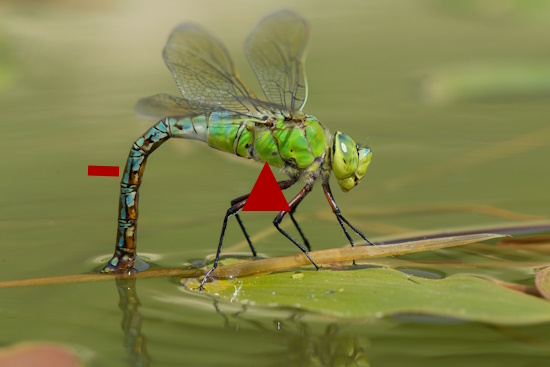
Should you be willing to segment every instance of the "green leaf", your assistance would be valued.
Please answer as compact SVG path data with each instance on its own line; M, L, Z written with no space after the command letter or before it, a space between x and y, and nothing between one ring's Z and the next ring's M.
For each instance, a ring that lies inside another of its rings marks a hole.
M337 271L333 270L308 271L293 273L288 272L230 280L219 280L205 286L205 291L219 298L251 305L290 308L320 313L340 318L359 319L369 319L406 313L441 316L473 321L508 325L542 323L550 321L550 303L543 300L501 287L489 281L470 276L455 276L440 280L417 277L396 270L379 268Z

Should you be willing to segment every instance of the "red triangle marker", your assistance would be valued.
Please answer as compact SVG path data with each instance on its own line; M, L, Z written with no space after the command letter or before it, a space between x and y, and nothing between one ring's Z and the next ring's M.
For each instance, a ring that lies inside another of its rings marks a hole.
M266 162L252 190L248 199L243 207L242 211L285 211L289 212L290 208L268 164Z

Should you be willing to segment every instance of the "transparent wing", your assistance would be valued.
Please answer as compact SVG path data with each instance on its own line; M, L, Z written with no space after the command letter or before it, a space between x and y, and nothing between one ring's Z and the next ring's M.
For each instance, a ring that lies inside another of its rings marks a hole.
M290 111L300 110L304 107L307 97L307 83L305 71L305 64L306 50L309 39L309 27L305 20L295 13L288 10L282 10L263 19L250 34L245 44L245 52L267 98L272 103L285 106Z
M181 93L189 106L197 110L205 110L216 111L223 110L242 114L253 117L258 117L264 111L252 93L239 78L232 61L225 47L216 39L198 25L190 24L183 24L175 29L171 34L163 53L164 60L174 77Z
M152 96L139 99L134 108L136 114L142 118L147 119L158 120L164 117L171 116L186 116L196 114L201 112L189 104L188 101L180 97L177 97L166 94L157 94Z
M134 110L138 117L149 120L158 120L164 117L173 116L180 116L182 117L201 114L208 114L215 110L210 106L206 106L193 104L184 98L174 96L167 94L157 94L140 99L135 105ZM267 102L253 99L249 99L249 103L262 106L263 116L268 115L273 115L279 113L285 107ZM262 123L263 120L258 120L256 117L255 123Z

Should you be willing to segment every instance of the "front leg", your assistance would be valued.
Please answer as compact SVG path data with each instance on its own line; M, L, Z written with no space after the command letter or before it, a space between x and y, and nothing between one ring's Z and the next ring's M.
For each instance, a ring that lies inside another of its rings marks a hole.
M371 245L375 245L366 238L364 234L351 224L341 213L332 195L330 187L328 181L323 181L322 186L323 186L323 190L328 201L331 206L333 211L336 216L339 223L341 227L349 241L351 246L354 246L353 240L348 232L345 227L344 222L364 240Z

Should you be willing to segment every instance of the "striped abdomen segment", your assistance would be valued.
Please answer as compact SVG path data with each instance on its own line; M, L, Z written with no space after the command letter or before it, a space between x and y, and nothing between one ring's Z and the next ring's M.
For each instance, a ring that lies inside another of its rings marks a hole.
M121 181L120 186L120 194L117 235L116 245L114 254L103 270L105 272L117 272L125 270L130 270L133 266L136 248L136 235L138 212L138 203L139 195L138 190L141 184L146 162L149 155L163 143L171 137L170 127L165 118L152 127L134 142L130 151Z
M201 116L181 118L173 117L164 118L152 127L134 142L130 151L120 185L121 189L119 205L117 240L114 255L102 271L107 272L118 272L133 268L136 249L136 235L137 229L139 188L141 184L147 158L151 153L167 140L172 137L194 139L204 141L214 148L236 154L247 158L251 158L250 149L254 140L253 123L240 119L227 119L231 117L220 114L213 114L209 116Z

